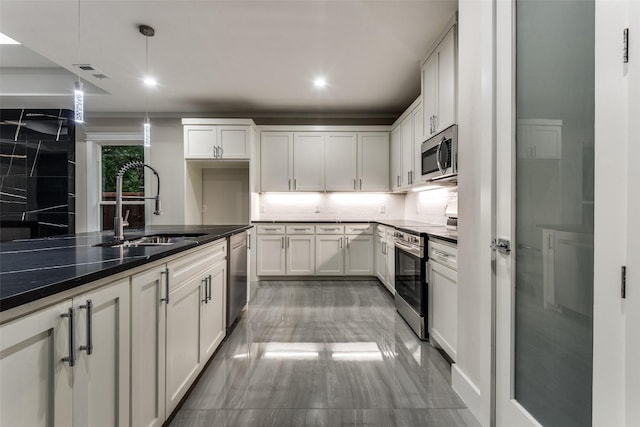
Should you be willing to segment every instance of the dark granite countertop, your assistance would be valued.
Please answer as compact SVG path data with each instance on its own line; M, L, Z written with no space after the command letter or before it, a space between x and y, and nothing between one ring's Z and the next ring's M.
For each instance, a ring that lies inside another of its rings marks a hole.
M368 223L386 225L400 230L419 234L425 237L431 236L437 238L453 243L457 243L458 238L457 234L457 230L452 230L443 225L436 225L418 221L399 219L387 219L374 221L360 220L271 220L251 221L255 224L282 224L287 223L291 224L298 223L319 223L317 224L330 223L344 224L347 223Z
M0 311L4 311L136 267L249 229L253 225L195 226L176 225L147 227L143 230L126 230L125 239L130 239L146 235L165 234L201 234L203 236L178 238L176 243L168 246L145 246L120 248L98 247L94 245L113 241L113 232L95 232L39 239L21 240L0 243Z

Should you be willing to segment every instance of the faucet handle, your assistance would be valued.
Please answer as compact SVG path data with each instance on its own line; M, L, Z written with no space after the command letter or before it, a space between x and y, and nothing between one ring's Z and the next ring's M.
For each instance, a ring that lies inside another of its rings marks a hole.
M130 213L130 210L126 210L126 212L123 221L123 226L129 226L128 218Z

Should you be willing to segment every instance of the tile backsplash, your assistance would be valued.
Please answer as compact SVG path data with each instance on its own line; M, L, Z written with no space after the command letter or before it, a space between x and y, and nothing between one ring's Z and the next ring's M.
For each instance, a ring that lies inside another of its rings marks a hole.
M403 194L369 193L266 193L259 196L258 216L251 219L256 220L362 220L395 219L404 217L405 202Z
M398 219L407 219L442 225L446 224L446 214L457 215L457 188L441 188L419 192L410 192L406 194L372 193L266 193L258 195L253 201L254 207L251 212L260 212L252 220L359 220Z
M441 188L419 192L409 192L405 197L405 219L413 220L442 225L446 225L446 214L457 216L457 187L451 188Z

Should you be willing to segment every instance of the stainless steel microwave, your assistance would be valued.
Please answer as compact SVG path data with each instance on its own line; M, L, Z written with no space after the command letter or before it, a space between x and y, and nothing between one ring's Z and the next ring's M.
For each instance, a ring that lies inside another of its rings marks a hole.
M458 149L457 132L457 125L453 125L422 143L421 148L421 179L423 182L452 179L457 177L457 153Z

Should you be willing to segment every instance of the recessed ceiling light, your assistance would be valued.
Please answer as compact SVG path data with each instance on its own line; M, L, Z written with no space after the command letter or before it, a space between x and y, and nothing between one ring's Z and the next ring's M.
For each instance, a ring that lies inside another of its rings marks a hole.
M323 88L327 86L327 82L325 78L321 77L317 77L319 78L315 78L313 83L316 88Z
M154 78L150 77L145 77L144 82L145 85L151 87L153 87L157 85L157 81Z
M20 43L5 35L1 33L0 34L0 45L19 45Z

